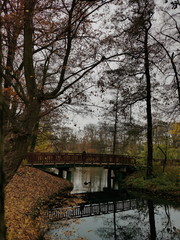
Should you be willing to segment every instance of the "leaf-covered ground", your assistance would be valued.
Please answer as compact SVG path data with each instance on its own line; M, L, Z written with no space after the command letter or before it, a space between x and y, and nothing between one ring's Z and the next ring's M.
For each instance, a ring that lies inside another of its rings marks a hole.
M69 182L63 179L55 177L34 168L26 167L20 167L16 174L6 188L6 196L5 205L6 221L8 236L8 240L35 240L40 239L41 235L46 228L45 220L44 215L45 202L50 200L53 196L58 195L60 196L64 191L69 189L73 186Z

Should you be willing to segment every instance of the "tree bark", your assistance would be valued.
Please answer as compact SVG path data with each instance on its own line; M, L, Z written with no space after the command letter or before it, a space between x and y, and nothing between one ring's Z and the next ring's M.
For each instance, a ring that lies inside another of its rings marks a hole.
M5 216L4 200L5 202L5 183L4 179L3 162L4 158L3 153L3 104L1 90L0 88L0 240L5 240L6 238L6 232L5 219L4 214ZM1 89L1 85L0 87Z
M35 126L34 131L31 138L31 143L30 147L29 152L34 152L36 145L38 132L39 126L39 122L37 122Z
M4 113L3 106L2 87L2 49L2 45L0 44L0 236L0 240L6 240L6 232L5 219L4 215L5 215L4 201L5 197L5 193L4 189L5 189L4 179L3 162L4 158L3 149L3 142L4 138L3 129L3 117ZM2 40L1 31L2 27L1 14L0 17L0 42L1 44ZM0 1L0 12L2 12L2 1Z
M158 147L163 154L164 156L163 167L163 171L164 173L167 162L167 140L166 143L166 150L164 151L159 145Z
M9 184L8 183L11 179L19 167L23 159L25 159L27 151L28 151L32 140L32 135L39 121L40 115L41 104L37 99L33 99L35 100L29 104L24 113L24 114L21 119L22 123L18 121L16 124L19 125L9 131L4 140L4 166L5 180L5 184Z
M145 27L145 31L144 48L144 52L145 56L144 63L145 68L146 84L147 84L146 87L147 94L146 101L147 121L147 150L148 148L147 155L147 169L146 176L148 179L153 177L153 140L152 135L153 137L152 130L152 121L151 102L151 79L150 74L149 59L148 40L148 32L150 28L150 27L146 28Z
M0 240L5 240L6 238L6 229L5 224L4 211L4 207L5 191L4 192L5 186L3 166L3 162L4 158L3 153L3 108L2 95L0 91Z
M118 91L117 89L116 100L114 108L115 106L115 115L114 124L113 139L113 149L112 153L115 154L116 152L117 138L117 131L118 117Z
M36 0L33 0L29 1L25 1L24 6L24 70L26 82L27 90L30 102L35 97L35 93L37 89L36 83L35 80L35 74L33 62L33 32L34 34L33 25L33 19L34 9L36 4Z

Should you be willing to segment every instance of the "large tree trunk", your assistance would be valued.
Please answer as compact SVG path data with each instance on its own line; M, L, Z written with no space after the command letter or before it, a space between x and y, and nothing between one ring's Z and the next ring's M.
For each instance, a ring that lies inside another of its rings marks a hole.
M6 240L6 232L5 221L4 212L4 208L5 190L4 192L5 186L4 181L3 162L4 158L3 153L3 143L4 139L3 126L3 120L4 122L3 115L3 106L2 87L2 50L2 46L0 43L0 236L0 240ZM1 30L2 26L1 15L0 18L0 42L1 44L2 40ZM0 12L2 9L2 1L0 1Z
M4 164L3 164L5 176L5 185L9 182L15 173L22 161L25 157L31 142L33 132L39 121L40 110L41 106L41 101L38 96L38 92L36 84L34 67L33 62L33 18L34 10L37 0L30 1L24 1L24 60L23 64L24 68L24 72L26 84L27 96L23 97L24 105L24 109L22 106L22 111L21 115L15 115L13 120L11 114L11 112L8 105L6 109L5 109L8 120L9 120L6 135L4 139Z
M4 114L3 100L0 94L0 240L6 240L6 231L4 213L5 187L9 182L14 175L22 161L25 157L31 142L32 136L33 131L39 121L41 103L36 99L28 105L28 107L25 111L20 122L16 122L14 126L12 126L10 130L4 138L3 131L3 112Z
M39 122L37 122L36 127L35 125L34 131L32 135L30 147L29 152L34 152L36 146L37 140L38 131L39 127Z
M3 163L3 130L2 124L3 118L2 109L2 105L0 102L0 240L5 240L6 238L6 229L5 225L4 210L4 203L5 195L4 188L5 190L4 180Z
M40 110L41 104L38 100L33 100L28 106L28 107L25 111L24 116L22 116L22 125L20 121L16 123L17 125L9 131L4 140L4 162L5 184L9 182L17 170L21 163L24 158L25 160L26 154L30 146L32 139L32 135L39 121Z
M4 161L3 152L3 105L1 87L2 86L0 82L0 240L5 240L6 238L6 229L5 224L4 211L4 207L5 191L4 193L5 185L4 177L3 166L3 159Z

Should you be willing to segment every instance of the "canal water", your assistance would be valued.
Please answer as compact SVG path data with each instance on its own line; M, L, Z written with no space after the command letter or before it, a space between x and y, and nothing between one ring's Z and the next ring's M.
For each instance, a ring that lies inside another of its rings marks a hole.
M142 196L138 194L127 193L115 180L112 173L112 186L115 190L110 192L107 188L108 181L107 176L107 169L99 168L75 168L71 170L71 179L74 186L72 194L81 194L86 200L86 202L74 208L80 209L80 215L75 216L72 212L69 216L74 215L73 218L56 219L50 226L50 230L45 234L45 239L56 240L150 240L180 240L180 204L173 204L161 199L154 199Z

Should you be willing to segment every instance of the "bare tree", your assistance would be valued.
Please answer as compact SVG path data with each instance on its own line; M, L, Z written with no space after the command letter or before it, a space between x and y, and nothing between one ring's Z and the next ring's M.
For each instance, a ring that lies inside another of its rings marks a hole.
M159 49L150 42L149 35L151 32L152 22L152 18L154 10L154 1L145 0L145 1L137 0L128 1L129 11L129 17L122 17L124 29L124 33L120 28L121 37L124 36L124 46L121 42L121 48L125 51L128 49L131 54L127 55L125 60L123 60L124 64L124 72L127 72L127 76L134 75L134 83L131 84L131 81L127 80L130 86L126 87L126 91L124 99L124 107L129 106L139 101L146 100L147 131L147 147L148 151L147 156L147 178L151 178L153 175L153 152L152 129L152 70L152 52L155 57L155 52L158 53ZM129 65L134 65L134 69L125 67ZM119 21L119 15L116 16L116 21ZM137 86L137 91L134 91L134 86ZM138 80L140 84L136 85Z
M162 27L159 35L158 38L153 36L151 33L150 36L154 41L158 43L158 44L164 52L167 58L168 59L164 61L165 63L163 68L162 66L162 71L173 80L172 87L172 88L175 92L175 97L177 94L177 105L180 105L180 88L179 67L179 59L180 55L179 50L179 46L180 40L179 42L180 26L178 21L179 17L179 13L167 12L169 11L164 9L160 11L164 14L164 23Z
M153 146L152 123L152 85L151 70L151 66L150 55L151 51L149 39L149 35L152 25L152 18L154 10L154 2L146 0L146 1L137 0L128 2L133 6L133 15L131 19L131 26L127 29L128 35L128 40L130 44L132 50L134 54L134 58L138 60L143 72L144 72L142 76L144 76L146 89L145 91L146 95L145 99L146 101L146 105L147 127L147 170L146 177L150 179L153 175Z
M0 236L4 239L3 217L4 187L12 178L23 159L24 159L32 141L32 137L37 131L39 120L47 111L46 107L52 99L57 99L63 102L70 102L73 95L83 87L86 77L90 71L104 61L104 58L96 58L92 52L96 40L91 27L91 15L101 7L111 1L101 2L73 0L51 1L47 0L43 1L31 0L33 1L19 0L4 1L0 1L0 41L1 45L0 54L0 114L1 127L0 136L0 186L1 206L0 210L1 218L1 228ZM60 105L58 101L57 105Z
M94 37L90 31L90 21L89 16L106 3L91 3L74 0L65 2L47 1L29 1L15 0L13 1L7 1L4 7L2 16L3 22L2 33L3 55L2 64L3 68L2 73L2 78L4 83L3 94L3 99L5 106L5 114L4 127L5 131L4 148L4 166L6 181L7 184L14 174L29 148L33 132L37 131L38 122L47 110L46 107L51 100L61 98L62 102L70 102L75 88L78 92L79 83L84 86L82 81L89 72L103 61L103 59L93 59L93 55L86 59L89 52L85 53L85 49L89 46L86 40Z

